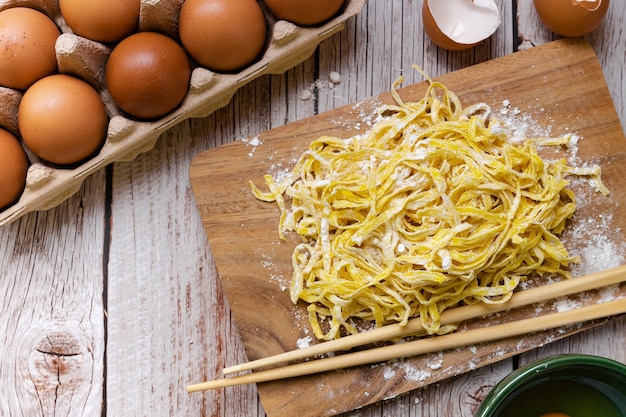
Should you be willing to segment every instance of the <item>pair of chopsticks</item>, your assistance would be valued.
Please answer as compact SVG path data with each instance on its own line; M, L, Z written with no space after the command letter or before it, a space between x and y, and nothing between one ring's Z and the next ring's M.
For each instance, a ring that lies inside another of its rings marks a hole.
M251 383L257 383L308 375L413 356L497 340L575 324L626 313L626 298L573 309L492 326L437 336L427 337L408 342L396 344L269 369L237 376L189 385L186 391L193 392ZM441 325L451 324L553 299L600 288L626 281L626 265L619 267L522 291L514 294L507 302L499 304L473 304L444 311L441 315ZM420 319L411 319L405 327L395 324L292 351L230 367L224 368L224 375L282 364L288 362L349 349L367 344L415 335L423 330Z

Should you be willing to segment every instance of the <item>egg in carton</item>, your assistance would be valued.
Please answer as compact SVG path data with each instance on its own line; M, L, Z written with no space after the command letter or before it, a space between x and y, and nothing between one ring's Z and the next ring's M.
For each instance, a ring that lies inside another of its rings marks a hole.
M117 106L107 89L105 74L106 64L114 46L94 41L74 34L61 15L58 0L0 0L0 10L16 7L28 7L43 12L57 24L61 32L55 44L58 72L82 79L97 90L105 106L108 117L107 133L103 144L95 156L79 164L65 167L48 163L26 149L30 161L25 188L20 198L13 204L0 211L0 225L8 224L27 213L52 208L76 193L88 176L112 162L129 161L152 148L162 133L187 118L205 117L229 103L237 90L247 83L265 74L280 74L304 61L313 54L319 43L342 29L349 18L359 13L367 0L345 0L342 9L331 19L317 26L299 26L285 20L275 19L261 1L268 29L265 47L260 58L236 73L212 71L191 61L191 75L187 93L181 104L174 110L155 120L140 120L130 117ZM137 32L156 32L164 34L178 41L178 15L185 0L141 0L139 21ZM0 126L19 137L18 120L18 108L24 92L0 86Z

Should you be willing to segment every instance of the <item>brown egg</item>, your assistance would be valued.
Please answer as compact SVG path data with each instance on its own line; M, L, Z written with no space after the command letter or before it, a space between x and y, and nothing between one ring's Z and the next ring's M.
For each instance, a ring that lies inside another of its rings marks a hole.
M185 97L188 91L191 74L191 70L186 53L179 44L172 39L162 34L151 32L140 32L126 38L114 48L107 62L105 75L107 87L115 103L125 112L134 117L142 119L151 119L163 116L178 107Z
M261 8L256 0L186 0L182 6L179 17L179 33L183 45L193 58L201 65L212 70L225 72L238 70L250 64L258 58L264 48L267 34L265 17Z
M140 0L59 0L59 5L62 16L74 33L89 39L106 43L116 42L133 33L138 26L140 10Z
M60 31L52 20L44 14L36 10L24 7L15 7L0 11L0 85L20 90L24 90L38 80L57 71L57 65L55 47L56 40L60 35Z
M34 154L51 163L64 165L77 163L91 156L101 147L106 136L108 121L105 107L97 91L87 83L77 78L68 75L56 74L44 78L36 82L25 92L18 109L18 127L24 142Z
M265 4L276 18L289 21L298 25L305 26L311 26L320 24L328 20L337 14L340 10L344 3L344 0L265 0Z
M534 0L534 4L537 12L542 21L554 32L560 35L568 37L575 37L582 36L590 32L598 26L604 17L608 9L609 4L609 0Z
M0 129L0 208L4 208L16 201L22 193L25 186L28 167L28 160L25 152L16 137L4 129Z

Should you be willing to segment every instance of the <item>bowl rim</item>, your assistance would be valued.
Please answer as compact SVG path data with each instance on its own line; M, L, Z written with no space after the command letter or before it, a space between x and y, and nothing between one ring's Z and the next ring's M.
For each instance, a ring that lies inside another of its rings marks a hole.
M560 354L536 360L525 365L513 371L494 386L482 401L473 417L490 417L497 407L501 405L502 401L515 391L521 385L525 383L530 376L547 372L551 372L560 368L573 365L580 366L592 366L598 368L615 372L626 378L626 364L617 361L609 358L587 354Z

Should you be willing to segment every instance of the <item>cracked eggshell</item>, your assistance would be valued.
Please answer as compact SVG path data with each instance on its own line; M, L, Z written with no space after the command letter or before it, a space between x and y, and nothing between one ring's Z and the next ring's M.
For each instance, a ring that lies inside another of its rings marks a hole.
M608 10L609 0L534 0L535 8L540 18L549 29L558 34L567 37L576 37L585 35L595 29L600 23Z
M425 32L436 45L442 48L450 50L460 50L467 49L476 45L488 38L496 31L501 22L500 14L494 0L424 0L422 8L422 15Z

